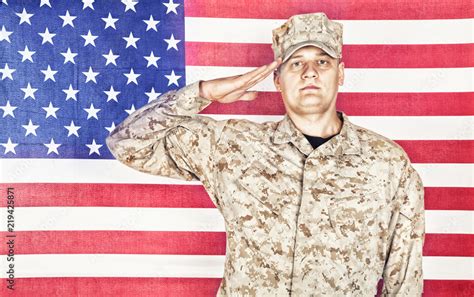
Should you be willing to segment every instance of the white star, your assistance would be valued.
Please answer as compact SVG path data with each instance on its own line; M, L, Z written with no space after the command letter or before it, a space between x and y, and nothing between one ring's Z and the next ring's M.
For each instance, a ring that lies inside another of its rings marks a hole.
M36 53L35 51L30 51L26 45L24 51L18 51L22 56L22 61L20 62L25 62L23 61L28 60L32 62L33 62L32 57L32 55Z
M105 127L105 128L109 133L110 134L116 127L114 122L113 121L110 127Z
M118 95L122 92L116 91L114 90L113 86L111 86L109 91L105 91L103 92L107 95L108 99L107 97L107 102L111 101L109 100L113 100L117 102L118 102L117 95Z
M157 68L158 68L157 61L161 58L159 57L155 57L153 52L152 50L149 56L144 56L144 58L148 61L147 68L152 65L156 67Z
M39 89L35 88L32 88L29 82L26 88L21 88L21 89L25 94L23 99L28 99L26 98L31 97L32 99L36 99L34 93Z
M20 17L20 21L19 24L26 23L30 25L31 25L31 23L30 18L35 14L28 14L24 7L22 13L16 13L17 16Z
M3 118L7 116L8 115L13 116L11 117L15 118L14 114L14 110L18 107L11 106L9 101L7 101L7 104L3 106L0 106L0 110L1 108L3 111Z
M130 72L128 74L126 73L123 74L128 78L127 83L127 85L132 82L133 82L137 85L138 85L137 78L142 75L140 74L135 74L133 68L131 68Z
M52 45L54 44L52 38L57 34L51 33L50 33L48 28L46 28L44 33L37 33L43 38L42 43L43 44L45 44L47 42L51 43Z
M63 126L68 130L68 134L67 137L71 136L72 135L76 135L74 136L79 137L78 132L78 130L82 127L78 126L75 126L73 121L70 122L72 123L68 126Z
M101 73L99 72L93 72L93 71L90 65L88 72L82 72L86 77L86 83L90 81L94 81L92 82L97 83L96 78L97 75Z
M4 155L5 155L9 152L13 152L11 153L16 154L15 149L15 147L19 144L15 143L12 143L10 138L9 136L7 143L1 143L0 145L4 146L5 148Z
M99 155L100 155L99 149L104 145L98 144L94 141L96 140L94 138L91 144L86 144L86 145L90 150L89 155L93 154L91 153L95 153Z
M50 65L47 66L49 67L45 70L41 70L41 71L45 76L44 81L48 81L46 80L50 79L55 82L55 80L54 75L59 71L55 71L51 69Z
M109 13L107 18L102 18L102 19L105 23L105 28L103 29L107 29L109 27L116 29L115 24L118 20L118 18L113 18L110 12Z
M96 1L94 0L82 0L83 4L83 9L84 11L86 7L87 9L87 7L93 10L94 10L93 3Z
M76 94L80 91L78 90L73 89L71 84L70 84L68 89L63 89L63 92L66 93L66 102L68 99L72 99L76 101L77 101Z
M28 125L22 125L22 127L26 129L25 137L29 135L30 134L34 134L32 135L37 136L36 131L36 129L40 126L38 125L34 125L30 118Z
M84 109L88 114L87 119L91 119L89 118L93 117L95 118L98 119L97 114L101 109L98 109L94 108L93 104L91 103L90 107L88 108L84 108Z
M130 32L129 37L123 37L124 40L127 41L126 49L127 48L130 46L134 46L132 47L137 48L136 42L141 38L136 38L134 37L132 32Z
M132 105L130 109L125 109L126 112L130 115L131 114L136 110L133 104Z
M172 1L174 0L171 0L167 3L163 3L167 8L166 14L168 14L170 12L175 12L173 13L177 14L176 8L181 4L176 4Z
M11 80L13 80L12 74L17 70L9 67L7 63L6 63L3 69L0 69L0 73L2 73L2 77L1 80L8 78Z
M174 70L171 71L173 72L169 75L165 75L165 77L169 80L168 85L169 87L172 84L176 84L174 85L179 86L178 81L178 79L182 76L179 76L175 75Z
M58 155L59 155L58 151L58 147L62 145L61 144L57 144L55 143L53 138L51 138L51 140L49 144L44 144L48 149L47 155L48 155L53 152Z
M95 46L95 42L94 40L99 36L96 36L92 35L90 30L88 30L88 34L86 35L81 35L81 37L83 37L85 39L84 46L88 46L86 45L90 44L95 47L96 45Z
M138 1L136 0L124 0L120 1L125 5L125 12L129 10L133 10L132 11L136 12L135 8L135 5L139 4L138 3Z
M177 40L175 39L173 33L170 38L171 39L164 39L165 42L168 43L167 51L168 50L171 48L173 48L177 50L178 52L178 49L177 44L182 40Z
M103 54L103 57L106 58L106 66L111 63L116 66L117 66L117 65L115 60L120 56L118 55L114 55L111 49L110 49L108 54Z
M9 40L9 36L14 32L12 31L6 31L5 26L2 25L2 30L0 30L0 41L6 40L7 42L11 43L10 38Z
M148 97L148 103L150 103L152 101L157 99L161 94L162 93L159 93L155 92L154 88L153 86L150 92L145 92L145 93Z
M68 46L67 52L62 53L60 54L64 56L65 59L64 62L65 65L67 62L71 62L72 64L76 64L75 63L74 59L76 55L77 57L77 53L72 53L69 47Z
M48 107L41 107L46 111L47 115L46 113L46 118L49 118L47 117L52 116L57 119L56 112L60 109L53 106L51 100Z
M152 15L151 14L149 20L143 20L147 25L146 31L150 31L148 30L152 29L157 32L157 26L156 28L157 24L161 21L156 21L154 20Z
M8 5L8 4L7 0L2 0L1 2L6 5Z
M73 20L78 17L74 16L72 16L70 15L68 10L67 10L65 15L61 15L59 16L62 20L63 18L63 23L62 27L66 27L64 26L69 25L74 28Z
M41 6L46 5L50 7L51 8L50 0L41 0L40 7L43 7Z

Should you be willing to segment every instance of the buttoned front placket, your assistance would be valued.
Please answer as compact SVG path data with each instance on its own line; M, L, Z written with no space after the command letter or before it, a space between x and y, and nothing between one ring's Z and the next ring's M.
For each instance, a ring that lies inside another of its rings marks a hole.
M340 133L319 147L313 150L311 146L304 136L287 117L287 127L291 142L307 157L304 162L302 188L299 208L295 217L296 226L294 235L293 258L291 280L290 296L305 296L319 293L314 291L308 292L303 289L318 286L318 284L304 283L314 281L315 274L322 273L316 278L326 280L326 284L319 285L329 285L335 288L342 287L343 279L331 279L331 276L340 275L338 268L327 264L331 261L321 250L326 248L327 234L332 231L328 211L328 193L331 181L325 180L322 173L333 171L339 167L339 159L344 152L351 153L357 153L358 142L350 128L350 123L342 112L339 117L346 119ZM322 286L319 294L325 290ZM325 195L319 195L322 191Z

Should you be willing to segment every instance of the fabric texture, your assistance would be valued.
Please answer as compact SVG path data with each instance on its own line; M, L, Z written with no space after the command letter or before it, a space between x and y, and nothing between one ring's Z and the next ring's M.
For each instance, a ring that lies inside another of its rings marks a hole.
M199 97L199 81L177 90L170 91L134 112L119 125L106 140L107 145L117 160L136 170L152 174L187 180L200 180L225 221L227 237L225 271L217 296L249 295L254 296L374 296L379 278L384 277L383 296L420 296L423 288L422 251L425 235L424 194L422 182L404 150L390 139L352 123L343 111L336 112L343 118L343 125L339 133L315 150L286 114L281 121L260 123L239 119L217 120L197 114L213 101Z

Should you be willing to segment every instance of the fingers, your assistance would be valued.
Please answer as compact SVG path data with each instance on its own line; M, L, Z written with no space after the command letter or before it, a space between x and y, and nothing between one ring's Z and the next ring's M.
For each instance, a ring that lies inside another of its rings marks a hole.
M250 88L252 86L262 79L269 75L280 63L281 65L281 58L276 59L278 60L273 61L269 64L264 65L256 69L242 75L239 79L239 85L240 85L246 89Z

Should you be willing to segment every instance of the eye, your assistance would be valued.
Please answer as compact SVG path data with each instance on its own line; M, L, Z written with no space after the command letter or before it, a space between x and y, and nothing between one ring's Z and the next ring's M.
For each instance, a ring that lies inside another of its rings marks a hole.
M295 61L297 62L293 62L292 65L293 66L299 66L301 62L302 61Z
M320 60L317 62L321 65L325 65L329 63L328 62L327 60L322 60L324 59Z

